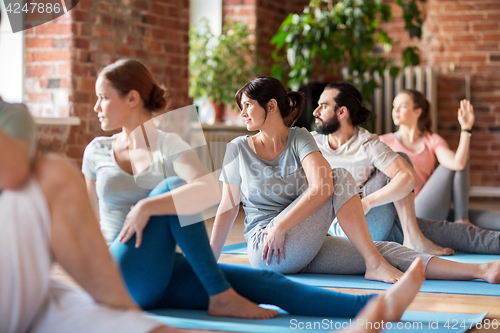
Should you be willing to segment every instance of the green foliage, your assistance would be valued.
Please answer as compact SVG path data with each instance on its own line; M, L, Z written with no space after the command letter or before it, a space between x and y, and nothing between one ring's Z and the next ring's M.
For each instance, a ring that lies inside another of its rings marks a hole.
M190 31L189 71L190 77L189 95L195 98L206 96L215 102L231 103L237 90L243 86L247 81L255 75L256 68L253 64L254 59L250 41L250 31L244 23L228 21L222 28L222 33L219 37L215 37L209 27L206 18L199 26L193 27Z
M295 90L310 83L314 69L323 67L331 63L347 66L348 72L347 80L356 85L364 97L366 102L370 104L373 90L378 86L372 75L377 71L381 76L384 70L391 65L391 61L382 57L380 50L377 54L377 43L381 44L385 52L391 50L394 43L385 30L379 26L382 21L387 22L391 20L391 8L381 0L311 0L309 5L305 8L302 14L290 14L283 22L278 32L273 38L271 43L276 45L273 55L276 65L272 69L272 75L284 81L287 77L289 87ZM396 0L395 2L402 7L404 12L405 28L409 33L410 37L421 37L422 18L415 0ZM419 59L417 47L410 47L405 49L403 53L404 65L418 65ZM391 74L398 74L399 68L392 65L390 69ZM284 55L281 51L284 47L286 51Z

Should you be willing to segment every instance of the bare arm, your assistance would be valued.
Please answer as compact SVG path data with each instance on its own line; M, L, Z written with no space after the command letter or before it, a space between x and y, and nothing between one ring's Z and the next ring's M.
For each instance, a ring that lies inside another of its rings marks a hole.
M302 165L306 175L309 185L309 189L289 212L273 227L269 229L262 229L262 232L268 235L263 251L262 258L263 260L267 258L267 264L269 264L272 258L273 252L277 263L279 264L279 253L285 260L284 245L285 233L303 221L324 204L333 193L333 179L331 167L329 164L319 152L313 152L305 157L302 161Z
M0 158L0 189L15 189L22 185L29 175L30 171L29 148L29 144L24 140L12 137L0 130L0 156L3 158Z
M238 213L240 200L239 201L240 191L240 186L224 183L221 202L218 208L212 231L210 242L214 256L218 260L221 254L223 247Z
M128 214L125 221L119 236L120 241L126 242L136 233L136 246L139 247L142 240L142 231L151 216L162 215L192 215L202 212L203 210L216 204L220 201L220 194L217 183L213 176L208 171L194 153L188 153L174 162L174 169L178 176L187 182L187 184L166 193L153 197L144 198L135 205Z
M414 188L418 186L420 182L418 176L414 170L403 157L398 156L389 166L381 171L392 180L385 186L362 199L363 207L365 214L372 208L375 207L399 200L407 196Z
M305 157L302 162L302 165L306 175L309 185L309 190L299 201L279 222L275 227L284 232L288 231L303 221L324 204L333 193L333 179L331 167L324 157L318 152L313 152Z
M198 213L220 202L220 194L217 182L194 153L188 153L174 163L174 170L179 177L187 182L187 184L162 195L140 200L151 216L172 214L179 215L190 215Z
M95 180L92 179L86 176L84 176L88 195L92 208L98 220L100 219L98 205L98 199L96 191L96 184Z
M449 169L458 171L464 169L467 163L470 144L470 134L463 130L460 135L460 140L456 153L445 147L438 148L435 152L437 158L440 164ZM462 100L460 104L460 108L458 111L458 119L462 129L465 130L471 130L475 119L473 107L468 100Z

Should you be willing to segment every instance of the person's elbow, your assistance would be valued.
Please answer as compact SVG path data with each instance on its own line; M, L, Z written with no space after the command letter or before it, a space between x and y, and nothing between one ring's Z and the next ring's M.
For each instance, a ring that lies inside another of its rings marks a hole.
M333 195L334 191L334 184L332 179L331 178L317 183L314 183L310 185L310 189L311 193L315 195L319 198L323 198L325 201Z
M217 181L211 176L205 180L206 193L208 193L208 205L211 206L217 205L220 203L221 199L221 194Z
M451 169L454 171L460 171L464 170L467 164L467 161L459 161L455 163L453 168Z
M411 170L408 171L406 178L407 178L407 182L409 186L411 189L415 189L417 187L421 184L421 182L418 176L418 175L412 167Z
M30 171L29 164L26 159L25 163L18 163L9 167L9 170L3 172L0 183L0 188L11 190L17 189L23 185L29 177Z

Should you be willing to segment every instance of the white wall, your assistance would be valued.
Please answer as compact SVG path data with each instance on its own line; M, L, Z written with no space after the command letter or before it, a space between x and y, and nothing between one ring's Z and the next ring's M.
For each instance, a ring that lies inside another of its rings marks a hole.
M22 102L23 98L23 84L24 70L23 72L24 57L23 53L24 47L24 32L12 33L9 20L4 5L4 1L0 1L0 4L2 12L2 19L0 27L0 95L3 100L10 102Z
M209 21L210 28L212 33L216 36L221 35L222 23L222 0L190 0L190 26L197 25L202 18L206 17Z

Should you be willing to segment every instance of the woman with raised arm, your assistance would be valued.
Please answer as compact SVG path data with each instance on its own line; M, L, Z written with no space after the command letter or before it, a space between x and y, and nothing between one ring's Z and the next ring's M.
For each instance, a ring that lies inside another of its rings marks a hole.
M277 313L258 307L255 303L274 304L294 315L354 317L373 295L350 295L293 282L279 273L228 264L217 264L211 250L203 220L199 212L218 202L220 196L216 182L187 144L175 134L159 131L151 125L152 112L166 106L165 90L157 85L148 69L140 62L133 60L121 60L105 68L100 72L96 85L97 102L94 109L104 130L123 130L110 137L98 137L91 142L85 151L83 168L90 197L99 205L102 232L111 244L110 250L122 272L126 284L133 298L143 309L170 308L207 309L211 315L251 318L269 318ZM389 320L398 320L417 293L423 280L423 263L419 259L400 282L378 298ZM176 242L185 254L174 253ZM140 144L148 141L146 149Z
M332 169L320 153L313 137L306 129L291 127L302 111L303 97L299 92L287 92L279 80L271 77L260 77L249 82L236 93L236 101L249 131L259 131L256 135L238 137L228 144L224 163L220 179L224 182L222 196L211 236L211 245L217 259L220 255L225 241L238 212L240 195L246 213L244 234L250 263L254 268L265 268L287 274L302 272L344 274L365 274L366 279L395 282L402 273L392 266L404 271L415 257L421 257L426 265L426 277L430 279L467 280L481 275L487 282L498 283L500 279L500 262L487 263L487 266L462 264L419 253L393 242L372 242L363 212L359 191L353 178L345 169ZM336 217L348 238L326 236L331 223Z
M432 121L430 111L430 104L422 93L416 90L407 89L400 92L394 100L392 113L394 124L399 127L398 131L380 136L380 140L390 146L394 151L406 153L411 160L414 168L420 179L421 185L415 189L415 208L417 217L427 218L433 220L448 220L494 230L500 230L500 213L476 209L469 209L469 153L471 133L475 118L473 108L469 100L461 100L458 112L458 119L461 129L458 147L456 151L451 150L445 140L436 133L432 133L431 128ZM450 211L450 205L453 200L454 208Z

